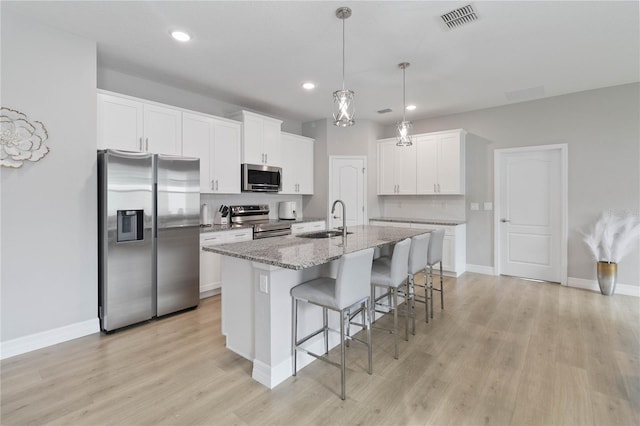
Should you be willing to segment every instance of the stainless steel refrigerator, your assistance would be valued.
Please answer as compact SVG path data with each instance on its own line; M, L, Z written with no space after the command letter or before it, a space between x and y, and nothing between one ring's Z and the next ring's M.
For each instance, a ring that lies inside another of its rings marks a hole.
M200 198L199 159L111 150L98 151L99 293L99 316L102 331L110 331L147 320L197 306L199 301L199 212Z

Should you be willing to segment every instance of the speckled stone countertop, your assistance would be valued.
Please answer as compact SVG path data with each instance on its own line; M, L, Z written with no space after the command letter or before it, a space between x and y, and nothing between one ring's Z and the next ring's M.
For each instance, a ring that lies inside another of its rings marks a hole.
M385 217L383 218L371 218L370 221L378 221L395 222L414 223L427 224L442 225L453 226L467 223L466 221L458 220L430 219L403 218L393 217Z
M341 236L331 238L313 239L300 237L305 234L268 238L244 242L202 247L207 251L289 269L299 270L326 263L339 258L345 254L373 247L379 247L421 234L431 232L427 229L418 229L372 226L355 226L347 228L349 233L344 244Z
M216 232L227 231L242 228L251 228L254 224L238 224L232 227L228 225L222 225L200 226L200 233ZM302 218L294 220L281 220L285 222L290 222L291 224L300 223L314 222L327 220L323 218L315 218L311 217L307 218Z

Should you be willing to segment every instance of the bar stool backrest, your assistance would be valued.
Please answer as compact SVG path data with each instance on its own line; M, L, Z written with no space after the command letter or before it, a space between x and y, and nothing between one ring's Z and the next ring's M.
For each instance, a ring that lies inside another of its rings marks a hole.
M338 268L336 280L335 295L337 302L340 307L346 307L351 305L368 296L370 292L371 273L374 249L370 248L368 249L346 254L341 257Z
M430 267L442 261L444 232L445 233L444 229L439 229L432 232L430 237L428 253L427 259L427 263Z
M411 238L406 239L397 243L394 248L391 260L390 280L392 285L397 287L407 278L408 272L408 262L411 243Z
M430 238L430 234L426 233L418 236L412 237L409 257L408 274L410 275L414 275L427 267L427 260Z

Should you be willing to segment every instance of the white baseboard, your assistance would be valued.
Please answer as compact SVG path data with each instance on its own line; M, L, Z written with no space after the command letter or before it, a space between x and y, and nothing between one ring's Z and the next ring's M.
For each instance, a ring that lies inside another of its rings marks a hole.
M573 277L568 277L567 286L574 287L589 290L600 293L598 282L594 280L585 279ZM640 297L640 287L621 283L617 283L614 294L627 295L636 297Z
M100 331L99 318L93 319L50 330L18 338L0 343L0 359L4 359L32 351L99 332Z
M495 275L494 267L490 266L478 265L471 264L467 264L466 267L466 271L476 273L488 275Z

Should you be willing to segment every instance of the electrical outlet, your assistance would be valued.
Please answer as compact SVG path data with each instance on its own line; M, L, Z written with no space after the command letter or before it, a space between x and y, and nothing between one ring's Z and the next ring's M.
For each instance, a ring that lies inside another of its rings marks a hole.
M479 209L479 203L475 203L474 202L470 203L470 210L474 211L478 211Z
M492 202L484 202L484 209L485 211L489 211L493 210L493 206Z

